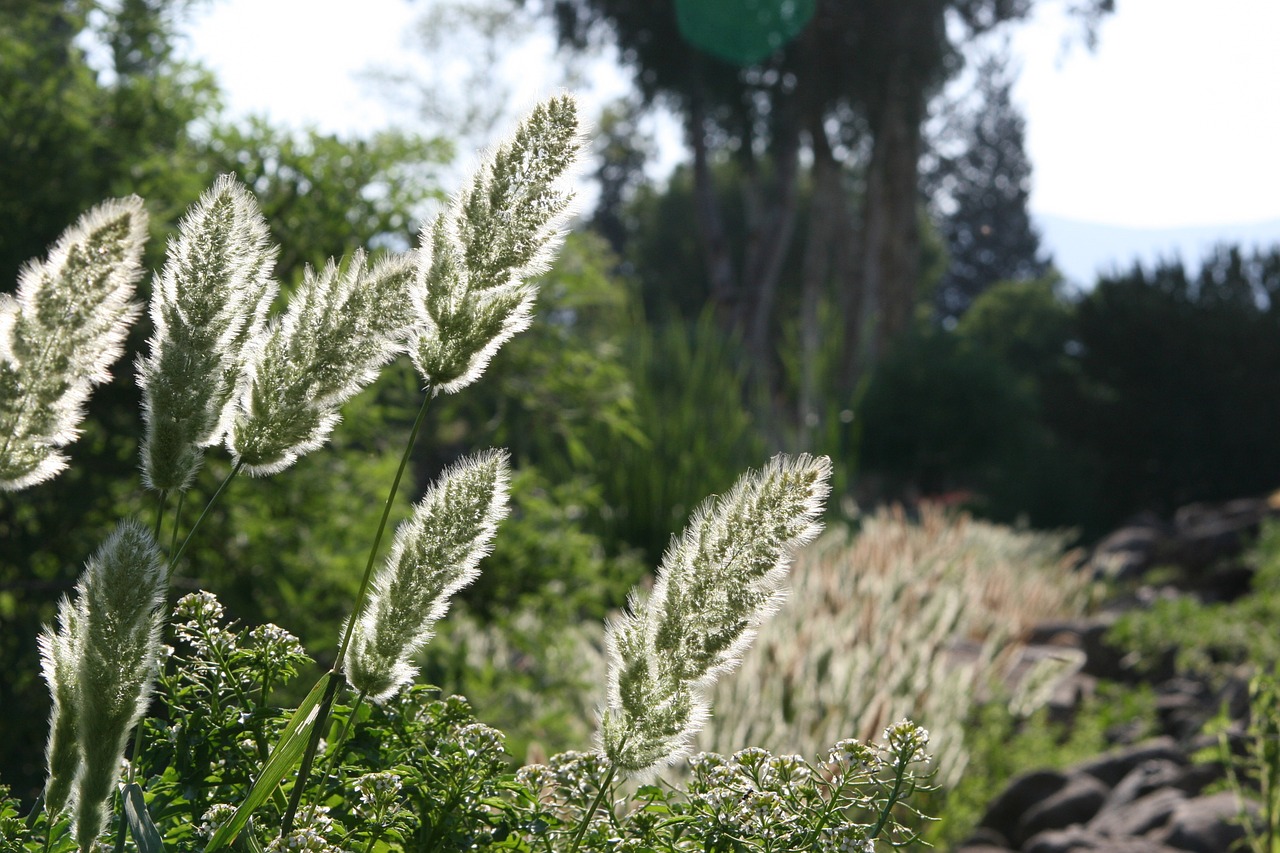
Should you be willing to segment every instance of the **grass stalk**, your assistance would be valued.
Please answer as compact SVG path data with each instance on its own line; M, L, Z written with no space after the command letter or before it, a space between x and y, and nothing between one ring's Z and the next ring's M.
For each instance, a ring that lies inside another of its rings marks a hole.
M178 550L170 555L168 574L166 583L171 580L173 572L179 560L207 514L230 482L239 472L243 463L238 461L223 481L207 503Z
M349 646L354 627L366 600L376 558L398 490L434 392L428 390L413 423L400 463L395 474L371 548L353 609L343 634L332 670L332 677L319 707L314 727L300 766L297 780L282 822L282 836L290 832L305 789L318 746L326 726L339 685L345 681L342 673L344 657Z

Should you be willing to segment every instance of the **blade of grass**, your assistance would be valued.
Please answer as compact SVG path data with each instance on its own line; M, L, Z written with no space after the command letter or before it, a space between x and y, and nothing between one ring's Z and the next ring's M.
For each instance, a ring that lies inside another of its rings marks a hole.
M307 747L312 729L315 725L321 699L327 692L333 673L329 672L323 675L296 710L258 778L249 793L228 822L215 833L206 849L206 853L212 853L235 840L255 810L270 797L282 779L301 759Z
M165 853L165 848L160 835L151 818L145 803L142 789L137 783L131 782L126 785L123 793L124 809L131 833L141 853Z

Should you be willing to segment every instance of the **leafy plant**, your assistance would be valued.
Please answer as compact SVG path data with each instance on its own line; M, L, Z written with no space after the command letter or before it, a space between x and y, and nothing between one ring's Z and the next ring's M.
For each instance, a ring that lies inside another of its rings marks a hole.
M1273 624L1280 619L1280 523L1269 521L1263 524L1256 545L1248 551L1246 558L1253 564L1254 572L1250 594L1226 603L1204 603L1191 594L1157 598L1150 607L1125 613L1109 631L1109 642L1130 650L1139 669L1152 669L1171 654L1179 671L1203 674L1221 673L1245 663L1262 671L1280 661L1280 639L1268 631L1259 631L1256 626Z
M1245 832L1245 842L1252 853L1276 853L1280 848L1280 681L1274 668L1256 674L1249 684L1250 707L1247 728L1243 733L1242 748L1233 747L1231 729L1220 725L1217 735L1216 748L1207 751L1211 760L1215 759L1225 768L1227 785L1236 795L1240 808L1238 820Z
M281 312L272 316L274 247L254 197L230 177L220 178L184 218L151 295L152 340L137 369L145 420L141 480L158 498L153 526L126 518L89 562L79 585L40 640L44 675L53 695L46 789L38 805L18 827L7 800L0 814L15 849L90 853L110 831L119 850L130 836L139 850L404 850L684 848L689 838L708 846L795 850L911 841L905 799L916 791L929 734L906 720L886 727L881 747L841 740L821 764L749 750L729 759L699 758L688 790L645 787L630 806L616 800L620 776L642 776L681 757L705 720L716 676L735 667L781 592L794 551L816 535L829 487L829 459L781 456L741 478L723 497L704 501L668 552L650 593L633 592L626 611L608 626L606 692L596 750L510 776L501 732L475 721L466 702L414 686L416 658L458 590L473 580L507 510L510 473L505 452L489 451L464 458L441 474L400 525L380 569L374 563L430 400L474 384L500 346L530 323L535 275L555 252L569 200L561 185L582 148L574 99L563 95L543 103L487 158L449 208L423 229L419 250L369 261L361 253L307 272ZM160 643L168 584L207 513L237 475L275 476L327 442L344 404L404 352L427 389L396 470L334 662L292 711L275 707L276 694L312 662L295 636L272 624L247 629L227 620L218 598L204 591L182 597L173 618L174 648ZM90 380L101 376L133 313L127 293L141 248L141 203L109 202L68 234L45 263L28 267L31 284L0 305L1 411L16 425L0 453L5 489L16 490L54 475ZM226 447L232 467L193 524L182 526L183 505L213 448ZM169 552L159 545L173 497ZM143 720L157 684L158 714Z

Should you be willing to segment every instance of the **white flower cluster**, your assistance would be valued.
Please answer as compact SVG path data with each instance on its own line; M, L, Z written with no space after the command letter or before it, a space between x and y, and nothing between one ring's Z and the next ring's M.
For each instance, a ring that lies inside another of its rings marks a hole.
M385 826L400 810L403 804L400 794L402 786L401 776L388 770L361 775L351 784L358 794L359 800L356 810L367 820L377 825Z
M298 825L290 832L271 841L264 849L269 853L344 853L343 849L327 840L333 833L335 822L328 815L329 807L319 806L306 806L298 812Z
M191 646L199 658L217 657L225 660L237 649L238 639L236 633L223 626L224 607L213 593L202 590L188 594L179 599L174 611L174 630L176 637Z

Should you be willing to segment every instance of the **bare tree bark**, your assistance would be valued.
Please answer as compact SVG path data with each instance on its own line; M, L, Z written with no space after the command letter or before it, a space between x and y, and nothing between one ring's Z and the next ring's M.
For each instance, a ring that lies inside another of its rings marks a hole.
M731 330L739 326L738 317L741 307L741 294L734 270L726 231L716 194L709 158L707 138L708 129L704 98L695 95L690 101L688 125L689 140L693 155L695 219L698 225L708 281L710 299L715 312L723 327Z
M775 140L776 150L773 160L774 174L772 192L766 194L763 184L765 179L757 172L747 182L749 190L756 198L755 203L748 206L747 239L743 269L743 278L747 295L745 341L752 358L755 377L768 391L774 391L773 346L774 316L779 283L784 261L793 239L796 221L799 135L792 122L778 132L788 138Z
M875 336L868 354L874 359L881 356L889 345L911 322L917 284L920 239L917 206L918 164L921 144L920 131L924 97L923 87L913 79L905 61L898 61L888 70L876 109L872 111L873 148L868 169L863 219L864 307L877 316Z

